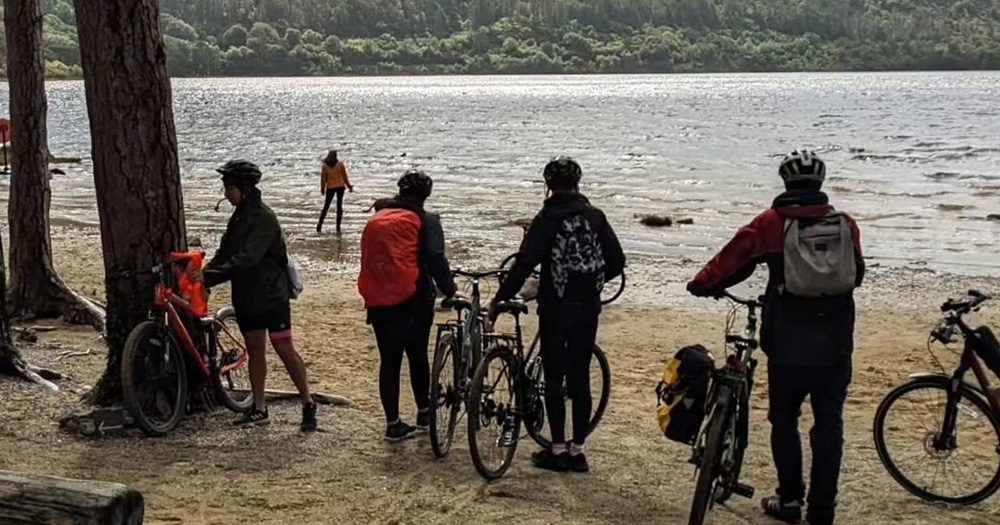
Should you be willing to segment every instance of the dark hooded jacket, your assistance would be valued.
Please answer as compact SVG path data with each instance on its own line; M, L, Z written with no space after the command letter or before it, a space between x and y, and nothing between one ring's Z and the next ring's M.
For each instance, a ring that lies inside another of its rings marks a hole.
M516 260L496 295L495 301L505 301L514 297L520 290L534 269L541 265L540 287L537 299L539 315L558 314L569 308L584 312L597 313L601 311L600 295L595 293L592 298L584 303L566 303L559 298L552 283L551 263L552 253L559 230L566 219L581 213L598 234L605 263L605 279L610 280L620 275L625 267L625 257L617 236L601 210L591 205L584 195L573 193L557 193L546 199L541 211L536 215L523 240ZM567 292L567 295L580 295Z
M259 189L253 188L247 192L246 197L234 210L215 256L205 267L205 282L208 287L213 287L228 281L232 281L232 303L238 315L257 314L266 312L290 300L290 283L287 271L288 255L280 226L273 211L263 203Z
M824 192L803 190L786 192L776 198L771 208L760 214L748 225L740 229L734 237L697 275L687 286L689 292L697 296L713 296L749 278L759 264L767 264L769 272L761 330L761 346L773 363L792 365L838 365L849 359L853 351L855 312L853 293L830 297L806 298L781 293L785 279L783 254L785 223L788 218L820 218L833 211ZM857 265L856 285L861 286L865 268L861 249L860 234L856 221L848 215L851 226Z

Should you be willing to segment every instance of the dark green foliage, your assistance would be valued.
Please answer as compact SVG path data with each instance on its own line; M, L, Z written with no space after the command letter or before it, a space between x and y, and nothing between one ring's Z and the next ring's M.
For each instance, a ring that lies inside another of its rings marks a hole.
M176 76L234 75L310 75L416 73L539 73L939 69L1000 69L1000 4L992 0L530 0L161 0L170 70ZM78 70L79 56L71 0L46 0L45 54L51 70L66 75Z

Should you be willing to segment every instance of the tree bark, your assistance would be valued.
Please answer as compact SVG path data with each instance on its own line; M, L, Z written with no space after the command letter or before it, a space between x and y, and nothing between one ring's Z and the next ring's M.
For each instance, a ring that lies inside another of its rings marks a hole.
M168 257L170 252L186 249L185 229L171 91L157 0L76 0L75 7L92 141L92 153L106 278L108 359L107 368L94 393L93 401L104 405L120 398L120 362L123 346L131 329L145 318L151 305L154 282L152 277L120 278L121 271L147 270Z
M12 122L11 145L11 164L12 170L8 211L10 230L10 254L9 313L16 318L63 317L72 322L87 324L103 330L103 312L85 299L72 292L57 275L52 260L49 214L51 196L48 166L49 153L47 143L47 103L44 81L44 63L42 51L42 0L6 0L4 12L8 58L10 109Z
M138 525L144 522L144 500L140 493L121 484L98 481L76 480L44 476L38 476L0 470L0 522L13 525L69 525Z
M2 255L3 251L2 244L2 239L0 239L0 374L17 376L29 381L41 384L53 390L58 390L57 386L49 380L60 379L61 375L55 372L30 365L23 358L18 348L13 345L10 317L7 310L6 269Z

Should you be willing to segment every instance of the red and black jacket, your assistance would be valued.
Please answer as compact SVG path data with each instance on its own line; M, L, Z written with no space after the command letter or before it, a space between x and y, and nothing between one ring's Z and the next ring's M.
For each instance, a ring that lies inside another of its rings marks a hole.
M818 298L803 298L781 293L784 282L784 261L783 252L785 224L787 218L820 218L834 210L824 193L812 191L791 191L783 194L775 200L772 208L761 213L749 224L740 229L734 237L697 275L687 286L688 291L697 296L713 296L749 278L759 264L767 264L769 272L761 330L762 349L767 353L772 363L804 365L834 365L850 358L853 348L855 309L853 294ZM852 230L858 271L856 285L861 286L865 269L860 240L860 232L855 220L848 215Z

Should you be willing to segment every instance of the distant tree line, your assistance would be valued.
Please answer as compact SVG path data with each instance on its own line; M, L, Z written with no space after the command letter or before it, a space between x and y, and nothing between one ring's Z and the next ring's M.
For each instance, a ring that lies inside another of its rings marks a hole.
M1000 2L991 0L325 0L160 0L171 74L177 76L276 76L415 73L532 73L978 69L1000 69ZM45 49L47 72L52 78L81 76L72 0L46 0Z

